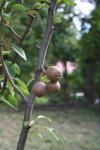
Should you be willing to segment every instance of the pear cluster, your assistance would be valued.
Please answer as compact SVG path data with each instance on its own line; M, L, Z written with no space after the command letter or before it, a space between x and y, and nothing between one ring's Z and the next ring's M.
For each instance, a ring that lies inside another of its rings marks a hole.
M45 83L40 81L41 82L36 82L33 86L32 90L33 94L39 97L41 97L45 95L47 91L50 92L56 92L60 91L61 86L59 82L60 78L61 80L62 74L62 73L60 69L56 66L51 66L51 67L47 69L46 73L47 77L49 80L49 81L46 85Z

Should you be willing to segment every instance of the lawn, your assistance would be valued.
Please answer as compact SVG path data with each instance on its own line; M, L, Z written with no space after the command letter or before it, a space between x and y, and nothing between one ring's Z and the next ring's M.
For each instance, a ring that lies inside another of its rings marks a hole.
M30 133L28 139L25 150L100 150L100 114L94 110L89 109L89 110L85 108L86 109L80 108L82 109L77 108L79 109L67 109L62 111L57 110L49 111L34 111L33 118L33 120L36 116L40 115L44 115L50 117L53 121L49 125L47 121L42 120L38 122L37 123L37 124L41 124L48 125L56 129L56 133L59 138L59 141L56 141L53 136L51 136L48 132L44 131L39 131L43 134L44 138L42 139L39 137ZM4 111L0 111L0 150L16 150L16 146L18 139L18 137L20 133L23 115L23 113L19 112L7 112L3 110Z

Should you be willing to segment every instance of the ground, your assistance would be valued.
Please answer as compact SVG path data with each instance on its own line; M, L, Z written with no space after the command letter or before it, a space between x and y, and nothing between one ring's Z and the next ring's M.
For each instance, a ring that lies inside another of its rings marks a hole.
M68 109L61 111L63 110L43 111L34 111L34 113L33 118L34 118L38 115L44 115L50 117L53 121L54 122L50 123L50 127L52 127L56 129L56 133L59 138L59 141L55 141L57 140L48 133L49 132L41 131L45 137L42 140L41 138L36 136L31 133L29 135L25 150L100 150L100 117L99 113L94 110L89 109L85 108L79 108L75 109ZM16 150L16 146L18 139L18 137L20 133L23 115L23 113L15 112L7 112L4 110L0 112L0 150ZM48 124L47 122L42 120L41 124ZM36 123L40 124L40 121Z

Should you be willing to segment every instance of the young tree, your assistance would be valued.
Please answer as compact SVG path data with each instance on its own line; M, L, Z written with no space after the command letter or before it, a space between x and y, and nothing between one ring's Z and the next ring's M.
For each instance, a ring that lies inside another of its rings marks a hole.
M25 145L30 128L31 130L32 120L32 114L34 103L36 96L36 94L34 94L33 89L34 85L41 80L41 75L44 70L45 59L48 47L51 39L52 33L54 28L53 21L57 17L54 17L55 11L57 8L57 4L63 3L73 5L73 1L69 0L64 0L60 1L54 0L36 0L32 5L32 2L28 3L21 1L23 0L9 1L5 0L1 0L0 3L0 23L2 31L2 35L0 38L0 60L1 68L0 68L2 73L0 76L0 91L2 94L0 97L2 102L4 102L9 105L15 108L17 104L17 99L19 98L19 94L26 103L26 107L25 110L23 123L22 128L17 147L17 150L24 150ZM36 71L34 77L34 82L32 86L29 95L28 89L24 82L19 78L17 77L16 79L16 76L20 74L20 69L16 62L19 56L25 60L27 60L26 55L23 49L22 49L24 41L29 31L32 27L32 24L34 20L38 15L42 17L41 10L43 9L47 12L45 17L47 17L47 21L44 33L42 39L41 45L39 48L39 53L38 55ZM28 18L28 23L25 28L24 26L23 28L23 20ZM8 38L8 34L9 36L11 38ZM21 33L22 35L18 34ZM13 53L16 52L16 54ZM7 61L4 60L7 59Z

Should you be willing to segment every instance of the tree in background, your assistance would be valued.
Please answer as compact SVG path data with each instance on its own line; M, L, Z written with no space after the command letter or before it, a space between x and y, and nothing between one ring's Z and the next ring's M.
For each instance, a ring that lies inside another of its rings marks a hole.
M99 1L95 1L96 3L96 7L94 11L92 13L90 18L85 20L85 22L83 24L84 27L82 31L82 35L80 43L81 45L81 49L79 57L80 61L80 65L82 72L82 76L84 80L84 91L86 99L90 102L88 103L93 103L95 99L99 97L99 88L100 90L99 83L99 76L100 68L99 69L100 62L100 51L99 53L100 47L100 35L99 37L100 29L100 22L99 20L100 16L100 12ZM86 31L85 25L86 23L90 25L90 28L88 32L84 32Z

